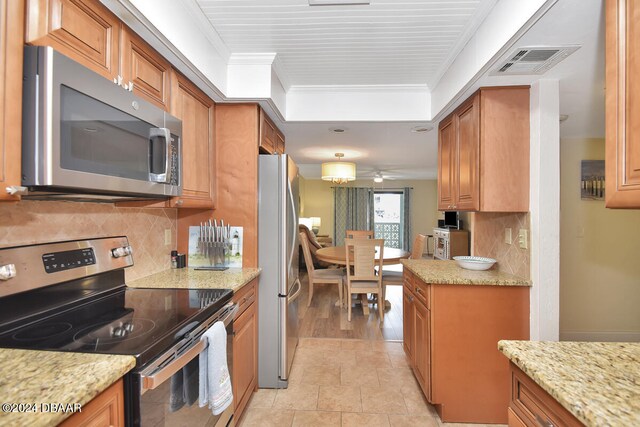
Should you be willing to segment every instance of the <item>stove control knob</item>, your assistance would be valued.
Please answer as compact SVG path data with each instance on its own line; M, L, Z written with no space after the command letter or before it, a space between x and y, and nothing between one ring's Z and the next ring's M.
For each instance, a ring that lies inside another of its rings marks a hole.
M125 246L121 247L115 248L111 250L113 258L117 258L124 257L132 254L132 250L131 246Z
M112 336L115 337L119 338L125 336L126 334L126 332L124 328L118 326L113 329Z
M1 265L0 268L0 280L6 281L17 276L17 272L14 264L7 264L5 265Z

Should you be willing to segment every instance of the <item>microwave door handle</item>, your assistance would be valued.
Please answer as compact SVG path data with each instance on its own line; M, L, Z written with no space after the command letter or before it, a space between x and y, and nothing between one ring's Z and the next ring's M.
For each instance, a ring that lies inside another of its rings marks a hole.
M164 183L170 183L172 180L172 174L173 168L171 167L172 157L172 153L171 134L169 128L151 128L149 131L149 179L151 182ZM159 173L153 170L154 161L158 151L154 148L158 140L164 140L164 170Z

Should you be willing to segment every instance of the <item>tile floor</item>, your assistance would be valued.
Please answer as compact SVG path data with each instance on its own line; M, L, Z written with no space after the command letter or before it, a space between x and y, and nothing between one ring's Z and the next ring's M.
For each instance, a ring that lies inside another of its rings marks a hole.
M292 369L289 388L280 390L260 389L253 396L239 424L240 427L333 426L376 426L399 427L411 426L430 427L462 427L467 425L441 423L433 407L427 403L407 363L401 343L397 342L348 339L301 338Z

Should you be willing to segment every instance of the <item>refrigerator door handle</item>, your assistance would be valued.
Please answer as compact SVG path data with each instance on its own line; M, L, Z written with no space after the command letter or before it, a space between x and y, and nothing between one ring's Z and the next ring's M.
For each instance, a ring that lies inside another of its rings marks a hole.
M299 297L302 291L302 286L300 281L297 277L292 288L292 290L291 294L288 298L287 302L290 303L294 301L295 299ZM295 289L296 287L297 285L297 289Z
M289 257L287 267L287 275L291 268L294 257L294 250L297 250L297 246L298 220L297 215L295 207L295 202L293 192L291 187L291 183L287 181L287 191L289 198L289 203L287 203L288 208L291 209L292 216L293 220L290 232L291 237Z

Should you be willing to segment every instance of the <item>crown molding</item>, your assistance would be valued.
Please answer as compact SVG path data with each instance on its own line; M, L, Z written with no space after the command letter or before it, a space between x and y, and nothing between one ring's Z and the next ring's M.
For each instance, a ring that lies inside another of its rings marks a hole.
M206 38L210 41L221 56L228 62L231 53L219 34L202 10L196 0L180 0L185 6L189 13L196 21L201 31L204 33Z
M277 55L276 53L233 53L229 56L227 64L230 65L272 65Z
M311 93L326 92L339 93L374 93L378 92L397 93L414 93L419 92L426 93L430 93L429 87L425 84L420 84L416 85L294 85L290 87L288 92Z

